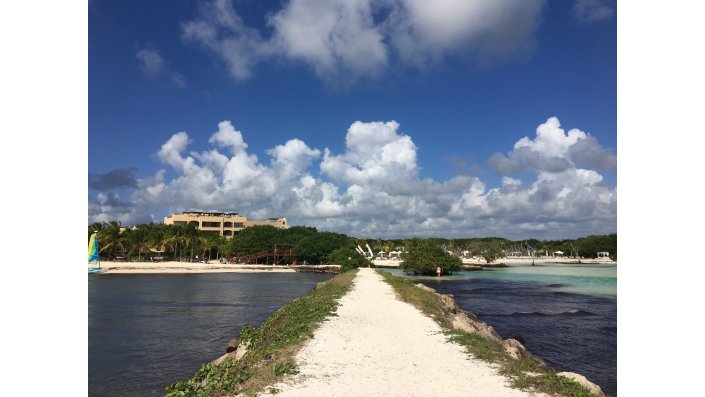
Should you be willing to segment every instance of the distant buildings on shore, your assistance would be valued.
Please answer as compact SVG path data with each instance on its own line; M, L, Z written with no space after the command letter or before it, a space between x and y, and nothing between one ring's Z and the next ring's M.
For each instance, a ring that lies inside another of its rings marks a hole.
M174 214L165 218L163 223L168 225L185 224L194 224L201 232L217 234L230 238L238 233L243 229L247 227L259 225L267 225L279 228L288 228L287 220L285 217L279 218L271 218L264 220L249 220L244 216L238 213L228 212L211 212L187 211L180 214Z

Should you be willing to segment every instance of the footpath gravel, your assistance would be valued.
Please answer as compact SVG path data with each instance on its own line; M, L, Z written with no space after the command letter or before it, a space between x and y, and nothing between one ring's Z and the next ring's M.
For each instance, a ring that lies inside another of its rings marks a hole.
M393 290L373 269L364 268L359 270L351 291L342 298L336 316L331 317L314 333L314 337L302 349L296 357L300 372L273 386L279 390L278 396L466 396L509 397L538 395L510 388L507 379L500 375L490 364L470 357L461 346L448 342L439 325L411 305L397 299Z

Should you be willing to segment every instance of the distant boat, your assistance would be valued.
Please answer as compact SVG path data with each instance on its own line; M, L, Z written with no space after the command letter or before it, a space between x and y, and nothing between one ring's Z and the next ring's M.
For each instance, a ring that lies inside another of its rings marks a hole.
M88 273L95 273L101 271L102 269L100 266L99 251L98 247L97 232L96 232L91 235L89 240L88 255L88 262L89 266L93 264L93 267L88 269Z

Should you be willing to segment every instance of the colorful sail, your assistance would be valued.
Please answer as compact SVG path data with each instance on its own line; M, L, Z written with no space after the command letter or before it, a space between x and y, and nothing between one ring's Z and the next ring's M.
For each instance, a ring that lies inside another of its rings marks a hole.
M89 241L88 254L88 263L91 264L89 263L99 262L99 253L97 237L97 233L93 233L90 237Z

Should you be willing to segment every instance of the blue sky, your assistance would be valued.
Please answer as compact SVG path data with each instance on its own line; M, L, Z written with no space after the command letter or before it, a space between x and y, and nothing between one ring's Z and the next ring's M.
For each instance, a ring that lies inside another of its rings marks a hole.
M189 209L239 211L251 217L287 216L292 224L304 224L363 237L445 236L450 237L495 235L511 238L562 238L616 232L616 112L616 4L607 0L427 2L410 0L312 1L94 1L90 2L88 47L89 87L89 222L119 220L125 225L160 220L169 213Z

